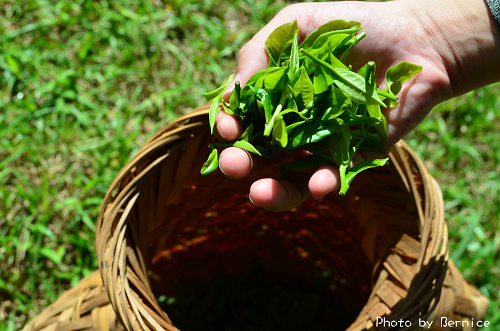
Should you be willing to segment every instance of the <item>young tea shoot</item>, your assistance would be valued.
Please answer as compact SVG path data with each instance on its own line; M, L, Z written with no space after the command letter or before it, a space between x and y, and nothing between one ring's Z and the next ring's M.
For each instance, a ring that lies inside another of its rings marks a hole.
M222 95L232 78L216 90L205 94L207 101L212 103L209 114L210 129L213 133L217 113L221 107L227 113L238 117L246 131L234 142L220 142L209 145L211 155L201 169L202 174L210 173L218 168L218 148L235 146L268 158L273 158L279 153L301 149L312 153L304 158L280 165L280 175L286 178L295 172L328 164L339 166L341 181L340 195L345 195L353 178L362 171L387 164L388 158L368 160L350 167L355 152L363 150L383 150L387 139L387 122L382 112L385 108L398 106L398 94L403 84L421 71L423 67L403 61L386 72L386 90L379 89L375 80L376 65L372 60L356 72L345 62L348 54L365 35L359 22L353 21L335 20L321 26L313 32L299 45L297 37L299 29L296 21L284 24L271 33L264 46L270 58L268 68L254 74L242 88L237 81L228 102L222 101Z

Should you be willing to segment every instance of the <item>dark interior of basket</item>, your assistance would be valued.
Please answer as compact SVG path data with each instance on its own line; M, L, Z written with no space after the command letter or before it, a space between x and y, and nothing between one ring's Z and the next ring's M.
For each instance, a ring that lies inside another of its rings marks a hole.
M207 176L199 176L199 169L206 156L205 152L185 156L185 148L171 152L175 162L170 161L153 173L144 185L133 212L140 221L132 239L140 243L142 254L148 263L149 279L153 293L176 327L182 330L345 330L355 319L367 301L377 274L375 267L401 235L403 230L393 231L384 236L382 221L397 223L399 218L392 214L404 210L411 215L412 197L403 189L394 169L390 166L359 175L345 197L332 194L320 200L309 199L297 209L282 213L270 212L255 206L247 199L251 180L227 180L220 173ZM364 239L369 222L378 222L378 242L367 245ZM406 233L413 231L418 236L416 217L411 229L404 229Z

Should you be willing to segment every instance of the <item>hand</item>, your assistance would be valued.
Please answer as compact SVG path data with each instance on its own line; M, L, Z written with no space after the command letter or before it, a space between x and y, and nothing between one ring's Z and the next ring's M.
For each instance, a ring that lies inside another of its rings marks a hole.
M406 61L423 66L423 72L405 84L399 95L399 106L384 112L388 122L388 138L384 153L388 153L395 143L419 124L436 104L453 96L478 87L481 82L468 71L466 60L479 55L470 50L457 30L457 23L468 24L470 17L477 17L475 32L480 31L483 38L482 47L488 44L491 50L499 51L491 32L487 32L488 17L487 8L482 0L474 0L466 7L455 0L414 2L402 0L381 3L363 2L342 2L297 4L285 8L240 50L237 71L232 86L236 80L243 85L255 72L267 68L268 60L264 47L265 41L271 32L282 24L296 20L299 26L299 42L319 26L334 19L339 19L359 21L368 34L352 51L346 61L356 70L369 61L375 61L377 68L377 84L384 89L384 78L386 70L400 62ZM258 180L250 187L250 200L256 204L270 210L287 210L296 207L310 195L317 199L340 188L339 170L333 166L324 166L311 173L290 181L267 178ZM232 146L221 152L219 165L225 175L236 179L245 177L264 161ZM235 140L242 132L242 126L235 117L219 112L216 122L216 131L222 140ZM355 162L382 156L359 152L355 157ZM490 73L490 82L498 79L500 73ZM228 101L232 87L224 93L224 99ZM489 82L482 75L483 85Z

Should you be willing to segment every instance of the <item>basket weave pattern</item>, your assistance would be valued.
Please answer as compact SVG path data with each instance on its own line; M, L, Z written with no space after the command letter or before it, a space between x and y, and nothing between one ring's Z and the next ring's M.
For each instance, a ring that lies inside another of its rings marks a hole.
M345 197L332 195L317 201L311 200L287 213L268 212L249 204L246 193L253 178L239 181L228 180L222 174L200 175L199 171L208 154L207 144L213 139L208 129L208 106L203 106L163 128L153 135L116 177L105 197L97 225L96 244L100 278L94 275L60 298L53 306L72 307L71 315L96 322L87 329L120 330L119 320L126 330L179 330L156 300L161 294L175 294L175 279L196 281L209 278L212 273L239 274L254 257L261 257L268 273L286 272L287 276L331 272L333 287L351 286L345 290L364 299L347 330L375 330L378 317L416 322L419 318L437 321L442 315L456 320L484 318L489 303L478 291L466 282L448 258L447 234L442 196L438 184L427 172L422 163L404 142L398 143L390 153L390 165L359 174ZM46 310L27 326L26 330L64 330L56 324L74 322L59 308ZM270 168L254 176L259 177L274 174L276 169ZM94 317L105 311L107 326ZM87 304L85 311L80 301Z

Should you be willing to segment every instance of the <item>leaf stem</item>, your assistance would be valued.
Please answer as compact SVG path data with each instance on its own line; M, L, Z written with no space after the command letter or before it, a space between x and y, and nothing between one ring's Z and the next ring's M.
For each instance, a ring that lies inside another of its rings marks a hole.
M336 81L336 85L345 93L347 92L346 89L351 89L356 92L361 94L366 100L370 99L380 105L385 107L385 104L379 98L378 94L374 93L375 90L371 91L372 93L368 93L368 90L366 84L360 85L353 82L342 75L339 71L343 71L347 72L354 77L359 76L359 78L364 80L364 78L360 76L353 72L345 70L341 68L336 68L327 62L323 61L301 47L300 52L301 52L317 64L329 70L332 74L334 81ZM343 84L346 88L342 88Z
M274 123L276 116L280 113L283 108L283 106L286 101L288 97L288 94L286 93L286 89L284 89L279 102L271 118L268 123L265 124L264 134L263 135L267 137L270 136L271 133L274 127Z
M378 88L377 89L377 93L380 95L393 101L397 101L400 99L397 96L390 92L382 90Z

